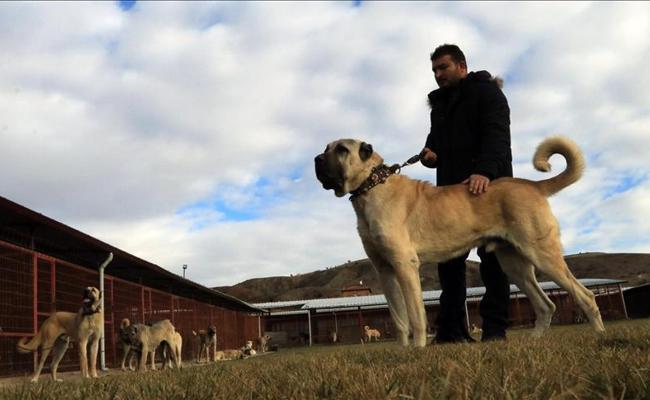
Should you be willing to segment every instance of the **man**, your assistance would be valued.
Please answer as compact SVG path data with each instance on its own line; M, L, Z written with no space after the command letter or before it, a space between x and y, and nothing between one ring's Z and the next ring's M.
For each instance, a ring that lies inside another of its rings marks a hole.
M437 168L437 185L441 186L461 183L467 185L469 192L477 196L487 191L491 180L501 177L512 176L512 159L510 146L509 111L507 101L498 84L487 71L468 72L465 56L458 46L447 44L437 47L431 55L432 67L439 89L432 91L428 96L431 113L431 128L424 148L421 153L421 161L426 167ZM469 334L465 316L466 282L466 268L465 263L468 253L439 264L438 269L442 292L438 317L436 341L440 343L473 341ZM508 318L509 284L494 254L485 252L485 247L480 247L477 252L481 259L480 273L487 291L480 304L480 311L483 321L482 341L505 339Z

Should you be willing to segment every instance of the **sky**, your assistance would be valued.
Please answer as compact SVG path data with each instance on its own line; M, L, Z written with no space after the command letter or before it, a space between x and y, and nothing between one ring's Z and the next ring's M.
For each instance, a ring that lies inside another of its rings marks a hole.
M534 171L530 160L537 145L548 135L564 134L578 143L587 158L587 171L582 179L549 200L560 223L565 252L650 252L650 73L650 2L488 2L124 2L1 2L0 9L0 195L178 274L186 263L188 278L207 286L232 285L251 278L307 273L366 257L356 231L356 219L349 201L322 189L314 174L313 159L332 139L357 138L372 144L388 163L402 162L422 149L430 126L426 94L436 88L428 56L438 44L456 43L465 51L470 70L485 70L504 78L504 91L511 109L511 134L515 176L541 180L548 175ZM418 165L403 169L402 174L435 182L434 171ZM550 159L556 172L565 167L562 157Z

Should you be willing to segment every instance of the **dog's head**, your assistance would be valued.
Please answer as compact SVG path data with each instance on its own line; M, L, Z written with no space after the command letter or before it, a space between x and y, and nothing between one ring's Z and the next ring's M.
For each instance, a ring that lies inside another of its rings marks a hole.
M367 325L365 327L364 325L364 330L367 331L371 328Z
M137 324L132 324L126 327L125 326L123 333L120 334L120 337L127 343L134 345L138 343L139 343L138 334L138 333L141 328L142 327Z
M100 311L101 307L101 293L98 288L92 287L86 287L84 290L82 303L83 305L84 313L92 313Z
M217 332L216 331L216 326L213 325L209 327L207 331L207 335L210 337L214 337L215 336Z
M373 167L383 164L383 160L381 156L375 152L370 144L354 139L341 139L332 142L327 145L324 152L315 157L315 168L317 178L326 190L333 189L337 197L341 197L355 190L370 176Z

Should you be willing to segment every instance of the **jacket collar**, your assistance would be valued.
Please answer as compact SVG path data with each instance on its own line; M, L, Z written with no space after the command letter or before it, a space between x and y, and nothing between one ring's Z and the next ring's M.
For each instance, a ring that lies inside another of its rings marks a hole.
M428 94L428 103L431 109L433 109L435 104L440 102L443 98L447 97L451 100L443 100L446 101L450 101L448 108L450 110L454 107L463 96L463 93L466 91L467 85L473 82L494 82L494 79L488 71L482 70L481 71L471 72L467 75L467 77L461 80L456 88L451 89L447 88L439 88L433 91Z

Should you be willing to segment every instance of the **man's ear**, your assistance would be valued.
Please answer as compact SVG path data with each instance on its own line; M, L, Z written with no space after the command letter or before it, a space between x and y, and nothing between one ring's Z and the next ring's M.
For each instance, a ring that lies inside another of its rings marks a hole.
M359 149L359 155L362 161L364 161L368 159L373 154L373 150L372 145L364 142L362 142Z

